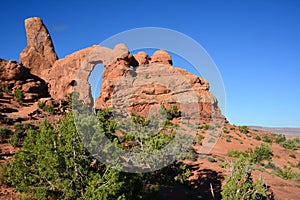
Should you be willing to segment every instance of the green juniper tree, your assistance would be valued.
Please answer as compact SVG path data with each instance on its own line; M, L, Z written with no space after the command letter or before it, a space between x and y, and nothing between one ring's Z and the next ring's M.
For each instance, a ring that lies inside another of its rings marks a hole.
M128 140L134 140L142 139L135 136L131 137L127 136L133 133L124 133L124 138L115 135L117 124L112 117L112 113L105 110L99 110L96 117L90 116L86 106L81 103L78 99L78 95L74 95L73 104L78 108L76 112L66 114L64 118L52 124L44 120L36 130L31 127L27 127L22 149L16 153L12 162L7 169L8 183L14 186L17 192L22 193L21 197L29 199L101 199L105 200L126 199L144 199L151 198L158 189L153 190L158 183L166 180L177 181L183 183L186 178L191 175L189 169L182 164L175 163L162 169L149 173L126 173L121 171L122 167L118 165L118 157L111 150L114 145L122 149ZM162 133L158 133L152 137L141 140L143 147L147 147L151 150L156 151L169 142L173 136L172 134L167 135ZM116 167L112 168L97 160L95 156L100 151L107 153L111 162L116 164ZM137 115L132 115L135 126L140 126L138 130L144 130L144 126L148 125L148 121ZM92 151L87 151L86 141L90 142L88 147L92 147ZM101 141L105 136L110 142L106 144ZM142 149L138 144L136 148ZM171 172L172 175L165 176Z
M240 155L238 159L233 163L230 164L230 175L225 178L225 183L222 187L222 191L221 193L224 200L247 200L266 199L268 196L268 191L263 182L262 179L256 180L258 181L253 181L251 171L252 173L252 169L251 158Z

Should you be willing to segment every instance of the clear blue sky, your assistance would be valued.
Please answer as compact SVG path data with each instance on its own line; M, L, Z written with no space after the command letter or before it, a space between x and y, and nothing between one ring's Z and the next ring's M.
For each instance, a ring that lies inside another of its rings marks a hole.
M239 125L257 125L281 127L300 127L300 92L300 1L283 0L279 1L275 0L216 1L162 0L145 1L141 0L123 1L35 1L30 0L26 1L2 1L0 16L1 23L0 54L1 58L19 60L18 55L26 45L24 26L24 19L35 16L41 17L49 30L59 57L61 58L75 51L98 43L117 33L133 28L144 27L162 27L172 29L186 34L202 45L210 55L216 64L222 76L226 91L226 115L231 123Z

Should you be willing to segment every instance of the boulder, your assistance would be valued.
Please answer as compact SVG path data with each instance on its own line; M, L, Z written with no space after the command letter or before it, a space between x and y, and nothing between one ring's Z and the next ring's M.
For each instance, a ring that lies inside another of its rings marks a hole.
M151 63L158 63L168 65L172 66L170 65L174 64L172 63L172 59L171 57L166 51L162 50L158 50L156 51L155 51L151 58L150 64Z
M148 64L151 58L144 52L139 52L133 56L138 63L138 65L141 65Z

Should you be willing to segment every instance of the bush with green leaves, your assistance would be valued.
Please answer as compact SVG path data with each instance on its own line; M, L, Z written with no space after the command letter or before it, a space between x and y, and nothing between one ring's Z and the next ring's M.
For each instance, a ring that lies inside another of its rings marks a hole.
M42 101L39 101L38 104L38 108L42 109L44 111L49 113L54 114L55 108L54 110L54 105L46 105L46 102Z
M146 126L149 125L150 121L146 119L140 115L139 114L131 113L131 117L132 121L136 124L138 124L142 126Z
M290 139L286 139L286 136L282 134L279 135L278 134L275 140L275 142L286 149L293 150L297 150L299 148L300 140L299 138Z
M5 93L8 94L12 91L11 90L9 86L7 85L5 85L4 90Z
M249 130L248 126L240 126L239 129L240 132L246 134L250 131Z
M296 155L293 153L289 155L290 157L296 159Z
M199 134L197 134L196 139L195 137L196 141L197 144L202 144L202 141L205 137L203 135Z
M12 162L8 170L8 181L23 197L31 199L101 199L105 200L126 199L140 199L158 190L153 190L149 191L149 185L157 185L156 178L160 180L171 179L175 181L183 182L192 174L187 167L181 167L174 164L151 173L143 174L126 173L116 169L113 169L96 160L86 149L82 141L86 137L95 137L89 133L89 128L91 118L83 118L82 125L85 129L86 133L85 137L80 137L74 122L74 116L69 113L64 118L52 125L45 121L43 121L38 129L28 128L22 149L16 153ZM98 134L105 134L109 140L121 147L129 140L137 139L134 133L125 133L120 137L115 134L117 124L112 117L112 113L108 111L99 110L97 114L97 130L102 130ZM160 133L141 141L144 148L148 146L154 149L159 149L175 136L171 132L167 134ZM147 124L141 117L135 116L135 120L134 124L143 130L143 126ZM92 146L95 142L99 148L109 151L110 146L101 146L98 141L91 140ZM85 108L80 107L78 111L84 113ZM139 143L135 146L138 147Z
M299 180L300 178L300 172L295 172L290 168L292 167L289 167L285 165L284 164L283 168L278 167L278 168L273 171L273 173L282 178L288 180Z
M276 143L279 144L285 141L286 141L286 136L282 134L281 134L277 136L275 140Z
M93 163L93 158L87 151L81 142L75 127L72 116L68 116L66 119L62 120L59 125L55 128L45 121L42 122L38 131L37 130L29 129L23 145L23 149L17 152L11 165L8 171L8 179L9 183L16 187L16 190L24 194L32 199L75 199L79 198L90 199L133 199L138 197L142 191L142 182L141 175L135 174L126 174L110 168L98 162L94 163L93 167L89 166ZM128 184L130 181L131 185Z
M288 139L280 143L279 144L286 149L293 150L297 150L299 147L300 142L299 142L297 138L293 139Z
M233 149L234 150L230 150L227 152L227 156L233 158L237 158L241 155L245 156L246 157L249 155L245 152Z
M37 107L43 110L46 105L45 101L39 101L37 105L39 106Z
M272 143L272 137L271 139L268 135L264 135L262 138L262 141L268 143Z
M260 146L256 147L254 151L251 155L251 157L254 163L258 163L264 160L271 160L272 156L272 150L270 146L263 143Z
M15 123L14 126L15 131L13 133L10 137L9 142L12 146L17 147L21 147L25 138L27 130L33 128L30 124L26 123L25 124L19 123Z
M4 163L1 163L0 166L0 186L5 185L7 185L7 183L8 173L7 175L8 164Z
M264 165L266 167L264 168L276 169L276 164L274 162L270 161L268 161L268 163Z
M189 177L193 174L192 173L188 167L184 164L182 163L177 164L179 165L176 173L177 173L179 174L175 176L174 179L176 181L181 182L179 183L184 183L188 177Z
M223 133L228 134L230 131L226 129L225 130L224 128Z
M44 109L44 111L45 111L51 114L55 114L53 113L55 112L54 105L46 105Z
M218 161L214 158L210 156L208 156L207 159L209 162L216 162Z
M14 92L14 97L17 102L22 103L24 99L24 95L22 90L20 89L16 89Z
M257 135L257 136L252 137L256 140L260 141L261 139L261 137Z
M262 199L270 195L268 190L264 184L261 178L257 181L253 181L252 174L251 175L252 169L252 163L250 158L240 155L238 159L233 163L230 164L230 175L225 178L225 183L222 187L222 199L227 200L241 200L239 199L248 200Z
M166 109L162 104L159 111L159 114L163 117L168 120L173 120L171 119L177 118L181 116L181 112L179 111L177 106L175 105L170 108L172 109Z
M8 139L12 133L12 131L8 128L4 126L1 126L0 129L0 141L3 141L4 139Z
M226 136L226 142L230 142L229 143L231 142L231 137L230 136Z
M246 151L230 150L227 152L227 156L234 158L238 158L238 157L242 156L246 157L250 159L252 163L259 163L264 160L271 160L272 156L272 151L270 146L263 143L259 146L255 147L255 149L248 148Z

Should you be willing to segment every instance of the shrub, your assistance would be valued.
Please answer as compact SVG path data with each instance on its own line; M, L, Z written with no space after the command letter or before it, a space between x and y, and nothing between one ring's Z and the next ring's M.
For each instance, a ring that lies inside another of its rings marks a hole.
M277 175L284 179L291 180L294 178L295 178L296 173L293 172L291 168L285 165L284 164L283 168L278 168L273 172Z
M272 143L272 140L269 136L265 135L262 137L262 140L263 142Z
M49 113L54 114L55 109L54 111L54 105L48 105L50 106L46 105L44 108L45 111Z
M92 167L93 158L81 143L71 116L69 116L60 122L55 130L46 120L42 122L38 131L32 129L28 131L22 150L17 152L8 170L8 182L14 186L16 191L21 191L25 196L31 199L137 199L143 190L143 174L127 174L108 167L96 161ZM61 135L56 134L57 130ZM110 128L106 127L107 131Z
M38 108L42 109L44 111L49 113L54 114L55 109L54 111L54 105L46 105L46 102L42 101L39 101L38 104Z
M226 162L221 162L219 165L220 168L226 168L228 165L228 163Z
M169 120L171 120L178 117L183 116L181 115L182 113L177 109L179 108L175 105L170 108L172 109L167 110L162 104L161 107L159 111L159 114L163 117Z
M241 155L245 156L246 158L247 156L248 155L244 152L236 150L232 149L234 150L230 150L227 152L227 156L233 158L237 158Z
M9 142L12 146L17 147L21 147L25 138L26 134L26 131L32 129L30 128L34 128L29 124L26 124L16 123L14 126L15 131L14 131L9 140Z
M165 119L167 120L164 120L162 124L164 128L165 127L169 127L173 126L172 120L171 122L169 119Z
M289 139L287 140L286 140L280 143L280 145L286 149L293 150L297 150L299 146L299 144L297 140L293 139Z
M210 126L206 124L202 127L206 130L210 129Z
M227 200L233 200L248 199L253 200L257 199L258 196L260 198L258 199L266 198L268 195L268 190L265 186L262 180L263 179L260 179L254 182L252 178L252 173L251 175L252 169L251 160L241 155L236 162L230 164L230 176L225 177L225 183L222 187L222 199Z
M16 89L14 92L14 97L17 102L22 103L24 99L24 95L21 89Z
M255 148L254 151L250 148L249 147L246 151L230 150L227 152L227 156L234 158L237 158L242 155L242 156L247 157L254 163L258 163L264 160L270 160L272 156L272 152L271 148L268 145L262 144L261 145Z
M231 137L230 136L226 136L226 142L231 142Z
M89 116L78 119L83 128L84 138L80 137L78 129L75 125L74 120L73 113L66 114L65 118L52 125L45 121L41 123L39 129L30 129L26 132L26 136L23 144L23 148L16 153L13 160L8 169L8 182L14 187L16 192L21 192L23 198L34 199L109 199L143 199L147 185L154 185L151 190L157 190L155 182L164 181L178 181L182 183L191 175L190 169L184 165L177 165L173 164L151 173L127 173L119 171L119 169L113 169L98 161L93 156L94 154L102 151L110 152L109 158L110 162L118 164L119 156L116 156L115 152L111 151L112 143L99 145L98 134L104 135L118 145L123 145L115 134L117 124L111 116L109 111L100 110L97 114L97 121L93 121ZM156 150L164 146L171 140L174 135L161 133L160 132L156 135L148 138L142 138L133 133L130 139L139 139L135 141L143 144L141 148L135 147L131 149L137 152L145 148L147 151L151 147ZM95 148L93 154L87 151L86 146L82 143L82 139L91 140L90 144ZM185 134L175 135L186 140ZM93 128L102 131L91 132Z
M286 139L285 135L281 134L277 136L275 140L276 143L279 144L285 141L286 141Z
M217 162L216 159L212 158L214 157L208 156L207 159L209 162Z
M206 137L202 136L204 135L198 134L196 138L197 141L195 141L199 144L201 144L202 140Z
M15 121L13 119L8 117L4 117L3 122L4 123L8 125L13 125L13 121Z
M1 126L0 129L0 141L5 139L9 138L9 137L11 134L12 133L10 129L6 128L8 127Z
M43 101L39 101L37 105L39 106L37 107L43 110L46 105L47 104Z
M7 180L8 176L7 172L8 164L2 163L0 165L0 186L5 185L7 185Z
M268 162L265 166L265 168L276 169L276 166L274 162L270 161L268 161Z
M264 160L270 160L272 156L272 151L270 146L268 145L266 145L262 143L259 147L256 147L252 155L251 156L254 163L258 163Z
M300 169L300 162L299 160L296 166L296 167Z
M7 84L4 89L4 91L7 95L8 94L12 91L11 90Z
M240 132L246 134L249 132L249 128L246 126L240 126L239 129Z
M254 140L255 139L259 141L261 140L261 137L259 136L254 136Z
M222 131L226 134L228 134L230 131L226 129L225 129Z
M190 170L185 164L181 163L179 163L179 166L178 175L174 177L175 182L176 181L179 181L180 183L184 183L185 180L192 175L191 171Z
M296 155L294 154L293 154L288 155L292 158L296 159Z

